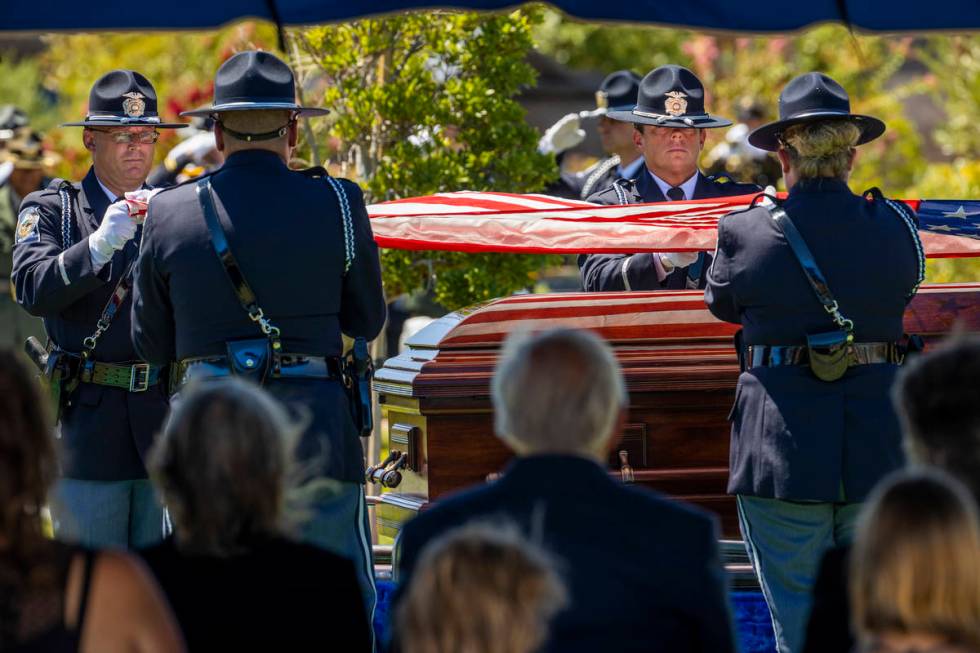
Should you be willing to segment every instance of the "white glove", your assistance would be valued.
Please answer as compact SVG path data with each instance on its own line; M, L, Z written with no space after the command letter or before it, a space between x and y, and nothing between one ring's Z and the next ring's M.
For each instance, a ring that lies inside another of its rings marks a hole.
M670 273L673 269L678 268L686 267L697 261L699 254L696 252L674 252L670 253L664 253L659 255L662 264L666 272Z
M538 151L543 154L558 154L577 145L583 141L586 135L580 124L580 118L578 113L572 113L566 115L546 130L538 143Z
M134 237L137 229L137 222L130 216L127 202L124 200L115 202L107 209L100 225L89 237L88 242L91 261L94 269L99 270L110 260L115 251L122 249L128 241Z
M175 170L189 162L202 165L207 155L216 150L216 145L214 133L209 131L203 131L180 142L167 154L165 163L168 169Z

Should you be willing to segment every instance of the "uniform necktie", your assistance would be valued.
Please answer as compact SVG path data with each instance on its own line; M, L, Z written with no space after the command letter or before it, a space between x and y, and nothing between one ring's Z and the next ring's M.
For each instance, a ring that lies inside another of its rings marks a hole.
M679 201L685 199L685 194L682 188L676 186L670 188L667 192L667 196L670 201Z

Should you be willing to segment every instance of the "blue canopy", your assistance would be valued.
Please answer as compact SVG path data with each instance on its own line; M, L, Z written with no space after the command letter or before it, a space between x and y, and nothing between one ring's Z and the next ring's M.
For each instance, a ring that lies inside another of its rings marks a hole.
M555 0L551 3L571 16L591 20L609 20L683 26L699 29L765 33L794 31L818 22L837 21L868 31L970 30L980 28L980 2L973 0L808 0L794 2L785 0ZM0 2L0 31L75 31L153 29L202 29L213 28L241 18L263 18L280 25L316 24L357 18L361 16L435 7L492 10L518 6L514 0L451 0L445 3L407 0L171 0L156 3L134 2L130 0L102 0L87 4L72 0L47 0L42 3L7 0Z

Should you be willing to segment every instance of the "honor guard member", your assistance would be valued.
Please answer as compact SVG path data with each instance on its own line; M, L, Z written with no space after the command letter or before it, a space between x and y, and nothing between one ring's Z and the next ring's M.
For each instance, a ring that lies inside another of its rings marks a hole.
M596 109L568 114L547 130L540 140L539 149L542 153L554 153L561 162L564 152L578 144L584 139L585 133L581 128L581 119L598 117L597 128L603 150L609 155L583 171L577 172L562 172L560 179L545 193L573 199L584 199L596 191L609 187L616 179L633 179L642 168L643 160L633 141L630 124L608 118L608 111L631 111L636 104L640 78L635 72L621 69L605 77L596 93Z
M162 368L141 361L130 341L130 305L131 271L138 253L141 229L119 204L109 208L124 193L142 188L151 166L159 130L185 126L160 122L154 88L144 76L131 70L113 70L94 82L85 121L65 124L83 128L83 144L92 153L93 164L80 184L55 179L45 190L29 194L20 207L14 251L13 279L19 304L32 314L42 317L52 347L46 357L51 389L61 410L62 476L50 499L57 537L96 547L138 547L154 543L162 538L163 513L144 469L144 457L166 413L168 403Z
M802 646L818 564L827 548L849 541L858 507L881 477L903 465L899 426L888 395L902 356L903 314L924 276L924 260L915 216L905 204L884 198L876 188L856 196L847 185L857 147L882 135L886 125L874 117L851 114L848 93L828 76L814 72L797 77L786 86L779 98L779 120L756 128L748 139L754 146L777 153L789 193L782 205L761 206L723 216L718 226L718 244L704 299L716 317L743 326L737 343L742 367L732 411L729 493L736 495L742 535L772 614L780 653L797 653Z
M297 451L306 471L332 479L329 494L317 498L301 534L304 540L354 559L371 616L375 600L369 524L365 505L363 451L341 372L342 334L371 340L382 330L386 312L378 256L361 191L355 183L330 177L321 167L295 172L286 165L297 139L297 118L327 114L325 109L304 108L295 102L295 80L288 66L270 53L249 51L233 56L216 71L213 106L182 115L214 115L216 145L226 158L215 172L160 192L149 203L134 292L133 340L139 353L157 365L179 360L179 383L195 379L239 374L261 382L285 404L301 405L310 419Z
M636 107L630 110L609 111L607 118L633 124L633 142L643 157L645 165L634 178L615 181L612 185L588 197L588 201L606 205L617 205L686 200L750 194L760 190L756 185L735 183L725 178L706 177L698 170L698 159L704 146L707 130L732 125L729 120L709 115L704 108L704 86L690 70L676 65L665 65L651 71L641 82ZM711 259L710 253L659 253L580 255L579 263L584 289L588 291L611 291L704 288L706 271Z

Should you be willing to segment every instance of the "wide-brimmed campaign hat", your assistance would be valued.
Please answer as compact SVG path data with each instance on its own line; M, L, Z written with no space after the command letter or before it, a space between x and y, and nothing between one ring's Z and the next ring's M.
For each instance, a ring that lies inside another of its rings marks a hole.
M215 77L213 106L182 112L181 116L209 116L223 112L253 110L289 110L306 117L319 116L329 113L328 109L302 107L296 102L295 79L288 65L272 54L260 51L247 51L236 54L220 66Z
M50 169L60 161L60 157L56 154L46 150L43 146L41 135L28 127L20 128L15 137L2 142L0 149L0 162L12 162L17 169Z
M632 110L608 111L607 116L613 119L628 122L676 128L715 128L728 126L732 124L730 120L709 115L704 108L704 86L694 73L681 66L669 64L657 68L646 75L641 81L636 105Z
M162 122L157 111L157 97L153 87L149 80L139 73L131 70L114 70L100 77L94 84L90 93L87 115L84 121L67 123L61 126L97 127L95 126L114 127L150 126L160 129L177 129L187 127L187 124Z
M749 134L748 139L749 143L763 150L776 151L779 147L779 138L787 128L798 124L826 120L849 120L861 129L861 135L856 144L867 143L879 137L885 130L885 124L879 119L869 116L851 113L849 97L845 89L838 83L827 75L816 72L811 72L799 76L790 81L782 91L779 98L779 120L760 126Z
M641 77L637 74L628 70L619 70L610 74L603 80L595 94L597 112L626 111L631 111L636 105Z

